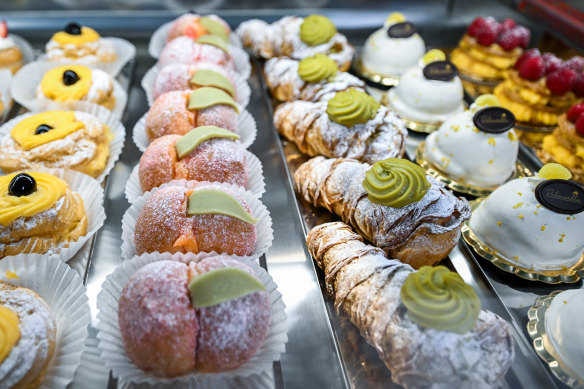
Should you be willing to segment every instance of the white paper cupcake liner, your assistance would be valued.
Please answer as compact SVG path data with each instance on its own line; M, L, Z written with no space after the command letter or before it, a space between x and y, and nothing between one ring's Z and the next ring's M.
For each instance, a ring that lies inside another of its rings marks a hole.
M86 289L80 277L64 263L53 257L35 254L30 254L4 258L0 262L0 279L14 285L28 288L36 292L50 307L56 323L57 330L55 351L40 388L44 389L55 388L65 388L72 380L79 365L90 323L90 310L86 293ZM7 272L12 272L19 277L8 279Z
M29 42L20 36L12 34L9 35L14 41L21 51L23 64L26 64L35 60L35 49L31 46Z
M48 60L45 53L38 60L47 61L58 65L77 64L88 66L102 70L115 77L119 74L126 64L134 58L136 54L136 49L134 45L128 41L117 37L102 37L101 39L108 41L112 44L116 52L117 58L115 61L109 62L104 62L88 63L82 59L74 61L70 60L58 60L54 61Z
M105 212L103 206L104 192L100 184L94 179L82 173L70 170L60 169L41 169L30 169L24 171L33 171L46 172L62 179L68 183L72 190L80 195L83 201L86 214L88 219L87 232L75 242L70 242L68 247L56 247L48 253L44 254L45 257L52 256L58 257L61 261L66 262L72 258L83 246L102 226L105 220ZM12 258L13 256L0 260L0 264L7 258ZM24 254L20 254L13 257L19 257Z
M191 188L201 185L207 185L211 184L215 187L228 189L234 192L243 198L247 203L251 209L252 216L260 220L256 223L257 239L253 252L249 255L243 256L230 255L243 261L262 256L271 247L273 239L272 221L269 212L263 203L252 193L238 186L225 183L217 183L201 182L182 180L175 180L154 189L137 198L135 201L125 213L122 219L122 256L127 259L131 258L137 255L134 239L134 232L137 218L142 208L152 195L162 188L172 185L178 185Z
M116 116L112 112L101 106L86 102L76 102L70 106L71 110L88 113L96 117L102 123L108 126L113 137L109 144L110 154L103 172L95 178L101 183L113 168L119 157L123 148L125 140L125 128ZM0 142L5 137L9 137L10 133L14 126L24 119L35 113L28 113L17 117L9 121L0 127Z
M0 122L4 121L11 107L11 101L12 99L10 91L12 80L12 74L10 70L6 69L0 69L0 101L3 105L3 107L0 111Z
M245 78L230 69L226 68L226 70L234 81L236 85L235 86L237 97L237 102L240 106L245 107L249 104L250 94L251 96L251 90ZM141 82L141 86L145 91L149 107L153 105L153 88L156 77L160 71L159 67L155 65L147 71Z
M246 150L246 166L248 174L248 184L244 188L252 193L259 198L265 191L265 184L263 174L263 168L261 163L257 157L252 153ZM144 194L141 188L139 177L139 163L133 168L125 188L125 195L130 204L134 204L135 200Z
M166 43L167 34L175 20L173 20L162 25L154 32L149 42L148 52L151 57L158 59ZM240 48L242 47L241 39L233 31L230 35L230 45Z
M197 372L174 378L159 378L147 373L136 367L126 355L118 323L118 303L122 290L133 274L141 268L150 263L162 260L177 260L187 263L192 261L196 262L213 255L207 254L172 255L168 253L160 254L155 253L138 256L126 261L111 274L107 278L97 299L98 315L98 330L99 348L106 365L111 369L114 376L120 379L122 386L132 383L138 384L142 383L158 387L185 388L250 388L261 387L270 382L266 372L272 370L274 362L280 360L287 341L287 329L285 309L282 297L270 275L262 268L253 261L246 262L254 271L260 280L265 286L270 298L271 306L271 316L270 327L263 345L254 356L245 364L236 369L222 373L206 374Z
M35 112L58 109L71 109L77 102L67 101L69 102L58 102L46 99L40 99L36 97L36 90L46 72L54 67L61 66L61 63L56 63L40 61L36 61L25 65L14 77L11 89L13 99L29 110ZM115 98L115 106L113 110L114 115L118 118L122 117L127 101L127 94L121 85L113 78L113 95ZM85 103L96 105L95 103Z
M87 336L85 343L85 348L80 361L80 365L76 371L73 382L66 389L102 389L108 387L110 370L105 365L98 347L98 340L91 336Z
M240 113L238 116L238 135L241 137L237 140L244 148L248 148L254 141L257 135L257 126L254 118L246 109L240 109ZM144 152L150 143L146 134L145 124L147 113L138 120L133 129L133 140L138 149L142 152Z

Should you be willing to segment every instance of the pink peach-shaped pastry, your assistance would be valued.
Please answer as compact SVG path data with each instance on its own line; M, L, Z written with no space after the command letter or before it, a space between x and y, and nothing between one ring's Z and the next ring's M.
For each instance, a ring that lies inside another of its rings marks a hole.
M203 195L215 190L216 197L222 199L227 195L241 206L251 220L253 216L251 209L245 200L232 190L213 183L201 183L192 188L181 186L168 186L160 189L151 196L140 211L136 219L134 239L137 254L156 252L216 252L243 256L252 254L256 243L257 237L255 222L245 221L239 218L206 210L213 208L204 203L193 213L191 201L194 192L201 191Z
M183 90L193 90L205 86L192 80L197 71L203 70L217 73L225 78L230 84L230 88L223 89L230 94L233 91L232 97L237 101L236 84L232 76L232 72L222 66L207 62L198 62L190 65L179 63L170 64L163 67L157 75L154 81L152 92L152 98L156 99L161 95L170 91Z
M238 111L231 105L219 103L204 107L193 109L189 109L189 99L192 93L210 89L208 87L200 88L196 91L173 91L160 95L154 102L147 114L145 123L145 127L147 138L151 141L164 135L173 134L184 135L195 127L210 125L217 126L228 130L237 133L237 125Z
M197 315L200 327L196 363L197 369L202 372L212 373L225 371L237 368L245 363L254 356L263 344L270 325L271 313L270 297L266 291L260 290L247 295L212 306L197 309ZM224 256L208 257L197 264L193 262L189 264L189 279L214 270L228 267L240 269L257 278L257 276L250 267L234 259Z
M137 367L158 377L175 377L191 372L195 366L195 357L199 328L195 310L192 306L188 289L188 266L182 263L171 261L160 261L146 265L134 274L123 289L119 300L118 317L121 335L127 355Z
M230 69L234 70L235 66L233 58L227 52L215 45L203 43L197 43L191 38L184 36L180 36L167 43L160 54L158 66L162 67L172 63L178 63L193 64L202 61L209 62L226 67Z
M167 34L166 42L168 42L179 36L186 36L192 39L196 39L204 35L209 35L213 34L213 28L223 28L222 33L228 36L231 32L229 25L221 18L215 15L202 16L194 14L185 14L176 19L172 24Z
M172 180L184 179L198 181L223 182L245 187L248 181L248 176L245 151L242 146L232 139L224 138L212 138L200 143L186 156L179 158L175 144L181 139L181 135L166 135L154 140L145 151L140 159L139 170L139 176L141 188L145 192Z

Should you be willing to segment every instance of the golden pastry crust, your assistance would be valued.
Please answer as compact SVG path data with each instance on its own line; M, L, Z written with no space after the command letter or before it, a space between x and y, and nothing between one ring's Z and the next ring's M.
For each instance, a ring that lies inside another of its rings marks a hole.
M580 135L576 132L575 124L567 120L566 113L558 117L558 126L551 134L544 136L542 148L536 150L538 156L543 163L556 162L561 164L568 168L573 175L572 179L580 182L584 182L584 137Z
M18 46L14 46L0 51L0 68L6 68L10 70L14 74L23 66L23 62L22 53Z

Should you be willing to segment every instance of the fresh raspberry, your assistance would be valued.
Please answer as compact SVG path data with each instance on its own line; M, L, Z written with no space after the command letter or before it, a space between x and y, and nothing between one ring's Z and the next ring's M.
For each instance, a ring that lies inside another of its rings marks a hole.
M580 103L573 106L566 112L567 118L570 122L575 123L578 119L584 112L584 102Z
M485 19L481 17L477 17L471 24L468 28L467 30L467 34L475 38L477 34L479 29L480 29L486 25Z
M536 56L528 59L523 62L519 70L519 75L523 78L533 81L540 79L544 74L544 64L543 60L540 56Z
M584 136L584 115L581 115L575 124L576 131L580 136Z
M530 42L531 37L531 33L530 30L523 26L516 26L514 29L516 35L518 36L519 40L519 46L524 49L528 47Z
M8 34L8 30L6 21L4 19L0 24L0 37L2 38L6 38Z
M520 42L520 38L515 29L511 29L503 32L497 39L497 43L506 51L510 51L519 46Z
M545 53L541 56L544 61L545 69L545 73L546 75L551 73L555 71L561 67L563 63L562 60L555 56L554 54L550 53Z
M566 67L563 67L550 74L546 78L546 86L553 94L558 95L562 95L568 92L572 87L574 83L576 78L576 74L573 70Z
M513 20L508 18L502 21L501 26L502 32L508 31L514 29L516 26L516 22Z
M564 62L565 66L577 72L583 72L584 70L584 58L579 56L574 56Z
M518 59L514 65L515 70L519 70L525 61L531 58L540 56L540 53L538 49L530 49L532 50L525 51Z
M477 32L477 42L481 45L485 46L489 46L495 42L498 36L497 31L497 26L493 24L487 24Z
M584 72L577 72L573 87L572 86L572 90L576 95L578 97L584 97Z

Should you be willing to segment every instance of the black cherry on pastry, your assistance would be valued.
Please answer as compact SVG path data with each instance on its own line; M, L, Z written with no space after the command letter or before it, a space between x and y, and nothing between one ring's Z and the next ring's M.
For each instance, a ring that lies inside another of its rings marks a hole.
M37 185L35 179L27 173L19 173L10 181L9 188L9 194L16 197L27 196L35 192L37 188Z
M54 128L53 127L49 125L45 124L41 124L36 128L35 133L35 135L39 135L47 132Z
M66 86L70 86L75 84L80 79L76 72L72 70L66 70L63 74L63 82Z
M81 35L82 32L81 27L78 23L72 22L71 22L67 24L64 30L67 33L71 35Z

